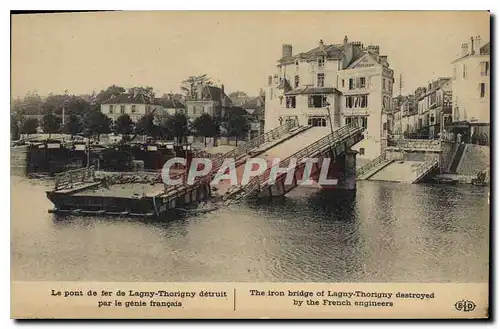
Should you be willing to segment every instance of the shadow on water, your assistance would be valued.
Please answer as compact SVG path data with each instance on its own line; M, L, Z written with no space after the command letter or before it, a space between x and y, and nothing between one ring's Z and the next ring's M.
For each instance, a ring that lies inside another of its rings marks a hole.
M324 189L303 195L296 195L256 200L248 204L249 209L259 209L281 217L290 217L294 218L298 214L302 214L304 219L309 220L330 220L341 221L352 220L356 218L355 212L356 204L356 191Z

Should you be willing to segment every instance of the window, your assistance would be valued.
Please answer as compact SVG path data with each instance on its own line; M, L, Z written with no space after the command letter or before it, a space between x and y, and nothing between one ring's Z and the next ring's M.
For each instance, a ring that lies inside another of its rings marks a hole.
M125 113L125 105L120 105L120 113L123 114Z
M364 155L365 153L365 148L360 148L359 151L359 155Z
M386 131L387 129L387 124L385 121L383 124L383 130Z
M317 76L317 86L320 87L324 87L324 75L323 73L319 73Z
M361 77L360 80L360 88L366 88L366 79L365 77Z
M114 106L112 105L110 105L109 108L109 113L112 114L113 114L113 110Z
M462 75L464 79L467 77L467 68L465 64L464 63L462 70Z
M345 80L343 79L342 78L341 83L342 88L346 87L345 86Z
M136 113L136 105L132 105L131 108L131 113Z
M320 68L324 67L324 60L325 60L324 56L320 56L318 59L318 67L320 67Z
M368 95L357 95L355 96L347 96L346 99L346 108L367 108L368 106Z
M316 126L325 127L327 126L327 119L324 117L309 117L308 120L308 125L312 126Z
M480 63L481 67L481 75L484 76L488 76L489 74L490 67L489 66L489 62L485 61Z
M296 74L294 79L295 79L294 83L296 89L297 88L299 87L299 76L297 75Z
M298 68L299 62L298 61L295 61L295 64Z
M384 78L383 77L382 82L383 82L382 87L383 90L386 90L386 79Z
M308 97L308 107L311 108L323 108L327 106L328 104L327 96L325 95L312 95Z
M355 88L354 85L354 79L350 78L352 79L349 79L349 90L353 90Z
M151 106L148 105L146 110L146 114L150 114L151 112Z
M286 99L286 108L295 108L296 106L296 100L295 96L287 96Z
M486 91L486 84L484 83L480 83L480 97L483 98L485 97Z
M366 117L362 117L361 120L362 118L361 122L362 120L361 124L362 122L362 127L365 129L367 129L368 118Z

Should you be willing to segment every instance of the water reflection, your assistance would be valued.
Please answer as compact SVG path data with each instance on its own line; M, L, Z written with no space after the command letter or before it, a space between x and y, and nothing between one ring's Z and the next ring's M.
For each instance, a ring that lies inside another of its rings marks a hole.
M366 281L486 281L488 272L488 247L489 209L486 201L487 190L448 186L412 185L375 182L359 182L357 191L352 193L332 190L294 189L288 197L220 208L216 211L195 216L169 214L168 218L143 220L125 218L59 217L46 213L51 206L44 193L48 184L13 177L12 204L12 275L14 279L27 280L168 281L331 281L335 282Z

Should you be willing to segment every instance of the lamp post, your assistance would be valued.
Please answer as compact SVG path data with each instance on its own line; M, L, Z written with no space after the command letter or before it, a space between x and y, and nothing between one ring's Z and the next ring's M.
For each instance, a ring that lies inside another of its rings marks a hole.
M327 101L326 104L326 109L328 113L330 127L331 129L331 134L333 134L334 130L333 131L332 117L331 119L330 105Z

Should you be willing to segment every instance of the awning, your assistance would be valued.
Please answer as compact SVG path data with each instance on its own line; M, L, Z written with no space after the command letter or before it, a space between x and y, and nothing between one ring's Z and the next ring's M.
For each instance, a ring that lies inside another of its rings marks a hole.
M341 93L338 89L331 87L307 87L303 88L295 89L285 93L285 95L290 95L309 94L329 94L336 93L341 94Z
M453 122L445 124L445 127L448 128L463 128L467 129L470 128L470 122L466 121L455 121L457 122Z

